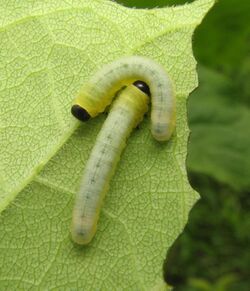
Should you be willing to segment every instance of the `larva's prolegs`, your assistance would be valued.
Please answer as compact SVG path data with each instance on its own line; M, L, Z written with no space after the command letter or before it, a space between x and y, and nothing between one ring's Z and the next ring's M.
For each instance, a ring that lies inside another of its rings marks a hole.
M75 242L79 244L88 244L92 239L95 233L102 203L109 186L109 183L118 162L121 154L126 144L126 140L133 128L137 126L139 122L143 119L143 115L147 112L149 100L148 95L143 92L144 91L149 94L146 84L139 82L135 82L135 85L131 85L124 89L116 99L104 124L98 136L87 163L82 180L80 190L77 194L75 204L73 211L73 217L71 231L72 237Z
M156 140L160 141L169 140L175 126L175 100L173 84L171 80L163 67L154 61L148 58L139 56L131 56L129 57L124 57L110 64L106 65L92 77L89 81L84 84L79 93L72 108L72 113L78 118L83 121L87 120L90 116L93 117L104 111L105 107L110 104L117 90L119 90L122 86L130 84L137 80L141 80L149 86L152 95L151 130L152 134Z

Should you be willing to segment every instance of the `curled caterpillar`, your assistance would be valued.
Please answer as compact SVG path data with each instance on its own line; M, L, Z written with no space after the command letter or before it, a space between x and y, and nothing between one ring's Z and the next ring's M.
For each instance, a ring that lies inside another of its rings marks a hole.
M103 111L111 102L116 92L124 86L127 86L117 97L101 130L97 137L97 139L85 168L79 192L77 194L73 214L71 233L73 241L79 244L88 244L92 239L95 234L98 220L102 203L109 186L109 183L113 175L121 154L126 144L126 140L132 131L139 123L143 119L143 115L148 111L149 97L151 96L152 101L151 126L151 131L155 139L159 141L168 140L172 134L175 124L175 101L172 82L162 66L147 58L136 56L126 57L105 66L92 77L82 88L71 109L72 114L80 120L85 121Z
M129 57L125 57L106 65L94 75L91 79L84 84L79 93L71 110L73 115L80 120L85 121L92 117L94 117L105 110L105 109L111 102L116 92L122 87L131 84L137 80L140 80L146 83L149 87L151 92L152 98L151 125L151 131L154 138L159 141L165 141L170 138L175 126L175 101L173 85L171 80L163 67L154 61L148 58L139 56L131 56Z

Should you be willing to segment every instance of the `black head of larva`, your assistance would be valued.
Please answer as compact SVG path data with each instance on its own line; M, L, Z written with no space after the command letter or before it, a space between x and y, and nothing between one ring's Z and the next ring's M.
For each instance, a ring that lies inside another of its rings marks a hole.
M72 106L71 111L72 115L81 121L86 121L91 117L87 111L83 108L80 106L76 104Z
M134 82L133 85L135 86L143 92L149 96L151 96L150 90L148 85L144 82L140 80L138 80Z

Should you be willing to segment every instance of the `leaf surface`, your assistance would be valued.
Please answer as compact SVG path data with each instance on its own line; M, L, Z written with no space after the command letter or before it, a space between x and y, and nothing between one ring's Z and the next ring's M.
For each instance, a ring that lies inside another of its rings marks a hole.
M198 85L191 43L193 31L213 4L213 0L197 0L193 4L172 8L145 10L128 9L110 1L86 1L58 1L52 2L22 1L19 6L5 0L0 6L0 78L1 124L0 141L1 145L0 158L0 210L4 210L0 219L0 261L2 265L0 272L0 282L2 289L32 289L137 290L146 290L161 287L162 263L167 249L185 226L190 208L199 196L191 189L187 179L185 164L188 130L186 119L186 97ZM134 132L130 138L106 197L95 239L89 246L83 248L73 245L69 236L69 228L74 195L77 190L83 169L104 119L103 115L85 124L78 123L70 114L71 102L83 82L102 65L125 55L143 55L153 58L164 66L175 83L177 98L177 126L175 136L166 144L159 144L152 139L149 130L149 121L145 118L139 130Z

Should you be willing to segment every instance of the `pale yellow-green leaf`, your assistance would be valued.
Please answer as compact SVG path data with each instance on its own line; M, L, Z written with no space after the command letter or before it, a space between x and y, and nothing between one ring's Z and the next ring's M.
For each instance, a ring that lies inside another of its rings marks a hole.
M186 97L197 85L195 62L192 52L192 39L193 31L213 4L214 0L198 0L191 4L179 7L148 10L136 10L123 7L113 2L97 0L73 1L47 1L25 0L17 2L1 0L0 5L0 190L0 208L2 212L0 220L0 289L7 290L146 290L162 288L162 265L166 252L186 223L189 210L198 197L188 183L185 165L188 130L186 122ZM177 95L177 129L171 141L166 144L158 144L150 135L148 118L144 120L140 128L132 134L114 177L102 211L96 236L90 245L83 248L73 245L68 235L73 201L84 166L105 117L101 116L83 125L77 122L70 114L71 102L83 82L99 67L123 55L145 55L163 64L175 83Z

